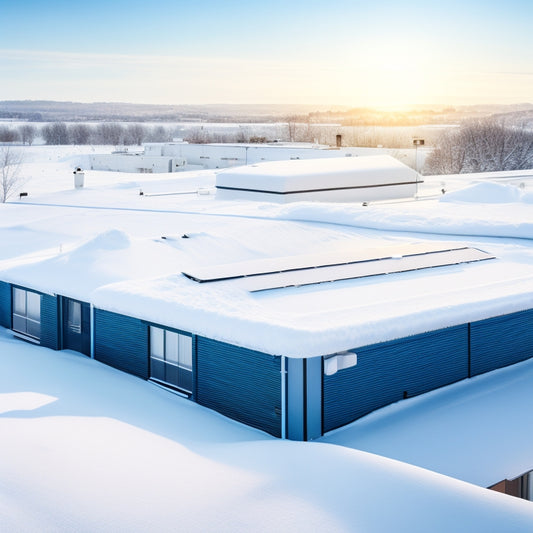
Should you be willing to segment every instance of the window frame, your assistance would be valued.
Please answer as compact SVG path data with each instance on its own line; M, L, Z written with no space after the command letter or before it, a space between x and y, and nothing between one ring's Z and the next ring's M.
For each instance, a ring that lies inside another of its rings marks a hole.
M42 302L42 294L36 291L20 287L12 286L12 297L11 328L16 334L35 342L40 342L41 338L42 316L41 310ZM20 304L23 298L24 309L22 311Z
M67 326L70 333L80 335L82 332L82 309L81 302L76 300L68 299L67 304Z
M149 324L149 338L148 342L149 354L149 367L150 379L185 393L188 395L193 395L193 335L157 325ZM161 371L154 371L157 366L163 368L164 378L161 377ZM189 387L183 385L183 380L190 381ZM175 380L171 378L167 379L167 375L175 376Z

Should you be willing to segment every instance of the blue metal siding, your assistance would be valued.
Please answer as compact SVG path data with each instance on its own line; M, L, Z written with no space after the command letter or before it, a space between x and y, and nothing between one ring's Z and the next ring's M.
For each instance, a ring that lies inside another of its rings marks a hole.
M473 376L522 361L529 358L533 357L533 309L520 312L504 315L477 322L471 323L471 375Z
M149 357L148 334L148 325L138 319L95 308L94 324L95 332L95 359L118 369L145 379L149 378Z
M7 283L0 281L0 326L10 329L11 327L11 285Z
M55 350L59 350L59 310L58 297L49 295L43 294L41 296L41 334L40 343L41 345Z
M197 385L196 401L229 417L265 431L275 436L281 436L281 358L254 351L202 337L197 337L196 381Z
M357 419L377 409L406 397L411 397L457 381L468 377L468 324L444 329L384 343L359 348L355 350L358 356L357 366L342 370L331 376L323 376L323 419L324 431L328 431Z

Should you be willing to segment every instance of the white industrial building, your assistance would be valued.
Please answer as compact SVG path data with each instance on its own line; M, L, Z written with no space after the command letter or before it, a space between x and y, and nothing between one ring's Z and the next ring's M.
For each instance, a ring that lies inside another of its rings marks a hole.
M90 159L90 169L95 170L148 173L161 173L205 169L219 169L253 164L268 161L277 161L365 156L372 155L391 155L406 163L412 163L413 150L400 150L381 148L346 147L332 148L328 146L309 143L290 143L278 142L259 144L225 143L201 144L190 144L186 142L171 142L169 143L145 143L142 152L117 151L110 154L91 154Z
M363 157L341 157L329 159L318 159L264 162L221 171L216 177L217 198L228 199L243 199L283 203L301 201L352 202L365 202L412 197L416 194L419 181L417 172L387 154Z

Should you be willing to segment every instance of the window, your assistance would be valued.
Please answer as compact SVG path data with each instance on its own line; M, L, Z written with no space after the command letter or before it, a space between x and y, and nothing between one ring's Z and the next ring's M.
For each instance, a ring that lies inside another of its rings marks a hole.
M67 318L68 322L68 328L70 332L80 334L81 332L81 303L76 301L68 301L68 314Z
M187 392L192 392L192 337L157 327L150 326L150 373L152 378L174 386Z
M38 340L40 339L41 325L40 317L41 313L41 295L37 293L17 288L13 288L13 330Z

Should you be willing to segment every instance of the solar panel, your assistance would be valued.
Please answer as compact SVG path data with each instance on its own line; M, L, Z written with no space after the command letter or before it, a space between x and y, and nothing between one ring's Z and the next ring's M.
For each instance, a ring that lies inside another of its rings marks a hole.
M245 278L238 280L240 288L253 292L337 281L412 271L472 262L495 258L489 254L476 249L466 248L465 249L436 252L420 255L403 257L396 259L387 259L327 267L311 270L286 272Z
M402 272L480 261L494 258L495 257L481 250L464 246L444 249L431 245L423 245L411 245L396 248L415 253L389 255L360 252L361 259L348 262L310 266L296 267L297 264L304 264L303 259L317 256L301 256L282 261L274 259L257 262L236 263L229 265L222 265L220 270L212 269L211 273L218 272L218 276L199 278L183 273L199 283L223 281L230 285L237 284L239 288L254 292L296 286L300 286ZM278 265L278 270L262 272L259 268L251 268L251 266L266 267L274 264ZM239 272L252 272L252 274L235 274ZM240 269L239 266L249 267ZM346 260L346 255L341 256Z
M270 258L204 267L199 267L182 273L197 282L206 282L219 281L252 276L318 268L394 258L453 250L465 249L465 246L439 243L414 243L383 247L376 249L359 249L355 248L334 253L320 254L310 254L294 256Z

